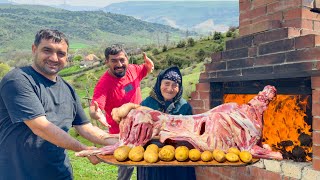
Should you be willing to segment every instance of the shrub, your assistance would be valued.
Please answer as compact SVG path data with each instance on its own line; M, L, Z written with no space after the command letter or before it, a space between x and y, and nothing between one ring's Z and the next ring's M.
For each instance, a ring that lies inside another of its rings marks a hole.
M217 41L218 40L222 40L223 38L223 37L221 32L217 32L215 31L213 36L213 40Z
M195 44L195 40L192 38L188 38L188 46L193 47Z
M166 45L165 44L162 48L162 52L166 52L168 49Z
M153 56L154 55L158 55L160 53L158 49L156 48L155 47L152 51Z
M176 47L178 48L182 48L185 47L186 43L183 39L182 41L179 42Z
M197 51L196 56L200 58L201 59L203 59L205 55L205 52L202 48Z
M73 57L73 61L74 61L78 62L82 60L82 56L81 55L77 55Z
M233 33L231 31L227 31L226 36L227 37L232 37Z

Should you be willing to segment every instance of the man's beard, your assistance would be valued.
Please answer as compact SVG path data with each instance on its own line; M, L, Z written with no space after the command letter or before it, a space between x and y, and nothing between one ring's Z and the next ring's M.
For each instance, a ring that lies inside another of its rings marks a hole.
M121 72L116 72L116 69L114 69L114 75L119 78L124 77L126 73L126 68L121 68L124 70ZM119 69L120 69L120 68L119 67Z

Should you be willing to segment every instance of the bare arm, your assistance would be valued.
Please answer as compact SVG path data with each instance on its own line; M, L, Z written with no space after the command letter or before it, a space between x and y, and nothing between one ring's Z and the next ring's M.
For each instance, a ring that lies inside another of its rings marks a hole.
M75 128L81 136L85 138L94 143L95 143L103 145L112 145L118 142L119 140L119 139L118 135L111 135L107 133L101 129L95 126L94 126L90 123L83 125L74 126Z
M72 137L66 132L47 120L45 116L41 116L31 120L24 121L27 126L31 129L33 133L42 138L62 148L70 150L77 152L88 149L90 149Z

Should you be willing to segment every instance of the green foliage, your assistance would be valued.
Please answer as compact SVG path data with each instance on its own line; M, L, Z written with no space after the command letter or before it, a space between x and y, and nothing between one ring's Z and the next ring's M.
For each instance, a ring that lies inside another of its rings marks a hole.
M200 57L198 58L203 59L205 55L205 51L203 49L199 49L196 55L198 56L196 57Z
M73 61L77 61L78 62L82 60L84 58L80 55L75 55L77 56L73 57Z
M186 46L186 42L183 40L179 41L179 42L176 47L178 48L182 48Z
M227 31L226 36L227 37L232 37L233 34L232 31L228 30L230 31Z
M215 31L213 36L213 40L217 41L222 39L223 37L221 32L217 32Z
M160 37L161 43L164 43L166 35L170 33L171 41L177 41L177 37L183 34L183 32L166 25L150 23L136 19L132 17L100 11L70 11L43 6L29 5L0 5L0 53L7 53L19 49L19 50L30 49L30 47L33 42L35 33L42 28L50 28L57 29L65 33L70 39L70 49L87 49L87 47L97 46L100 44L120 43L132 46L149 44L153 43L157 43L158 39L154 38L155 34Z
M137 64L138 59L134 56L130 56L129 58L129 62L132 64Z
M166 45L163 45L162 50L162 52L166 52L168 49Z
M87 44L81 43L71 43L69 47L69 49L81 49L89 47Z
M6 73L7 74L10 70L10 66L4 63L0 63L0 79L2 79Z
M156 48L155 47L152 51L152 52L153 55L157 55L161 52Z
M195 44L195 40L192 38L188 38L188 46L193 47Z

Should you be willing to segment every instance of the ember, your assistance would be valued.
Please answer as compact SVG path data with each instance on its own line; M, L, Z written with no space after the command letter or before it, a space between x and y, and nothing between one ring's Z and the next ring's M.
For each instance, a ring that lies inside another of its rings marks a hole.
M312 146L311 125L308 118L308 109L310 112L310 96L304 95L277 95L277 99L271 102L268 108L265 112L264 117L263 142L265 144L269 144L274 151L278 151L282 153L285 159L292 159L295 161L311 161L312 157ZM245 103L249 101L254 95L225 94L224 99L224 103L230 102Z

